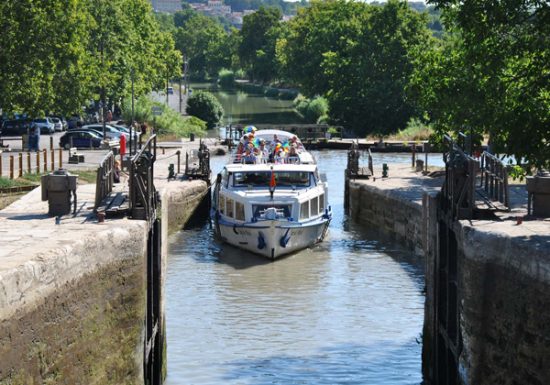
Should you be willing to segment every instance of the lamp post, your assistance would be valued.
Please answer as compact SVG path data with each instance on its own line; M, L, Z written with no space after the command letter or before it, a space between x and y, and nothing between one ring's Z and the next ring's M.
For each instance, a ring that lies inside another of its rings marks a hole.
M182 79L183 75L179 77L179 89L178 91L179 95L179 110L180 116L182 113ZM184 61L185 63L185 58L183 54L182 55L182 62L185 67Z
M129 129L129 154L131 157L132 153L132 140L134 129L134 120L135 116L134 103L134 70L132 67L131 72L131 121Z

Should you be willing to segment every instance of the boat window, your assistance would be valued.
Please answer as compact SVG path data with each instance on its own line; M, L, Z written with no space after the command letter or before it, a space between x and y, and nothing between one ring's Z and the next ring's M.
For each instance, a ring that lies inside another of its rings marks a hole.
M319 208L320 212L323 212L325 208L324 198L324 194L321 194L319 197Z
M254 172L234 172L233 185L235 187L269 187L271 179L271 171L256 171ZM277 187L310 187L310 172L283 171L274 171L276 184Z
M319 213L319 201L318 197L316 197L312 199L310 205L311 212L311 216L317 216Z
M253 217L260 218L264 215L265 211L266 210L270 208L275 208L276 212L281 215L277 216L280 217L287 218L291 216L291 205L280 205L269 204L265 205L252 205L253 215Z
M234 217L234 213L233 200L229 198L226 198L226 215L229 217Z
M235 219L243 221L245 220L245 217L244 204L240 202L236 201L235 204Z
M309 201L305 201L307 202L303 202L300 207L300 219L305 219L309 218Z
M225 209L226 199L224 195L220 195L219 202L219 210L221 214L225 214Z

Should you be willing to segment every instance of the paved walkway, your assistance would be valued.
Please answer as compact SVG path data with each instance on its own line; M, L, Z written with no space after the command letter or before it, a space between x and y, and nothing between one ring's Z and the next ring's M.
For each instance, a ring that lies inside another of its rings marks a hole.
M524 183L510 185L510 197L511 211L496 212L494 220L480 220L464 221L477 230L513 237L525 237L539 243L541 247L548 248L550 256L550 218L543 219L531 218L527 216L527 194ZM381 179L382 171L381 166L375 166L374 170L375 180L357 180L356 183L373 186L387 194L397 196L418 205L422 205L422 196L424 192L435 194L440 191L444 180L443 176L436 178L426 176L419 172L413 172L410 165L390 164L389 177Z

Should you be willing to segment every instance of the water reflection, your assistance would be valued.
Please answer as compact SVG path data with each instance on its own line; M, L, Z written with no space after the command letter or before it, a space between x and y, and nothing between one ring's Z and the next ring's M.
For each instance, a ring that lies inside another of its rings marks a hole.
M222 89L211 83L194 83L190 86L195 90L207 90L215 95L223 106L225 112L223 120L223 124L260 124L264 123L283 124L297 123L301 121L300 117L294 110L292 101L286 100L281 100L259 94L245 92L235 89Z
M166 286L167 304L168 366L167 384L419 384L421 380L421 347L418 342L423 322L423 286L422 263L390 239L348 220L343 211L343 166L346 158L346 151L322 151L315 154L331 185L330 196L334 217L329 235L322 244L273 262L214 241L209 223L175 234L171 239ZM220 167L224 159L212 158L214 167Z

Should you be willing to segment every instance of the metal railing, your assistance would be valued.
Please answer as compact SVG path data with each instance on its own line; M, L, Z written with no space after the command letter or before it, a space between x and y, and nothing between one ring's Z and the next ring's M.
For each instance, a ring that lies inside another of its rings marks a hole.
M505 165L500 159L484 150L481 156L480 161L480 169L479 186L489 199L500 202L509 209L510 205L509 202L508 173Z
M94 207L94 212L97 212L97 210L104 198L108 196L111 192L113 188L114 180L114 166L115 160L114 155L111 150L103 159L100 164L97 170L96 181L96 189Z
M145 144L130 160L129 194L130 212L131 217L135 219L143 219L149 221L154 221L156 217L157 199L156 189L153 183L154 169L154 163L156 159L156 146L157 140L156 135L152 135Z
M210 183L210 176L211 172L210 167L210 154L209 150L205 144L201 141L197 152L192 152L191 156L186 152L185 172L185 176L189 178L196 178L204 180ZM198 160L198 167L190 167L190 161L194 164L194 160Z
M478 162L464 152L462 148L452 140L451 136L445 135L444 140L448 147L447 151L444 153L445 167L445 181L442 187L442 211L455 220L466 219L472 219L474 214L475 204L475 199L476 177L478 166Z

